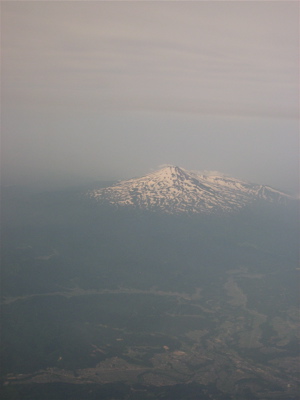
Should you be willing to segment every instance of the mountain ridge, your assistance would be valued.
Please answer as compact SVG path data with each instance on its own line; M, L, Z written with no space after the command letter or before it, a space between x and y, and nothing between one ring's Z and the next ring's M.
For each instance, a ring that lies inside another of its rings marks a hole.
M186 170L177 166L168 165L161 168L144 176L118 182L112 186L88 192L89 197L103 203L107 203L117 207L130 207L152 211L161 211L170 214L190 213L195 214L203 213L230 212L239 210L247 205L259 201L263 201L267 203L284 204L293 199L290 195L266 185L261 185L244 181L223 175L211 174L205 174Z

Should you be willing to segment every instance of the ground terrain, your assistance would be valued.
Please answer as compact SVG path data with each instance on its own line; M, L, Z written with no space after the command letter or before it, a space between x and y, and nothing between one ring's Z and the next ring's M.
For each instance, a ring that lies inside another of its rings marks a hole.
M298 244L299 234L294 211L282 208L248 210L238 216L186 218L101 209L87 203L76 192L55 194L23 195L9 194L4 205L6 213L3 222L1 307L2 311L1 369L2 395L3 399L186 399L296 399L299 392L299 377Z

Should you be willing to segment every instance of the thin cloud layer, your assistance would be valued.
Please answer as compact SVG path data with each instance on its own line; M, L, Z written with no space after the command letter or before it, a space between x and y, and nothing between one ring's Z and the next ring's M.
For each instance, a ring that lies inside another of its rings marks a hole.
M30 3L5 3L3 38L5 89L9 90L15 100L25 101L36 105L41 97L46 104L54 104L59 97L68 106L81 107L83 102L87 107L99 107L111 110L148 110L235 115L258 115L290 117L297 117L297 23L292 23L297 17L297 4L290 2L265 3L251 2L240 4L236 2L220 3L201 2L181 3L121 3L117 2L65 3Z
M166 162L195 170L207 169L224 171L241 178L274 185L295 192L298 188L298 88L299 40L298 3L291 1L280 2L256 1L237 2L233 1L125 2L120 1L98 2L86 1L70 2L17 1L2 3L2 72L2 174L16 177L17 181L71 176L88 177L99 179L122 179L141 175Z

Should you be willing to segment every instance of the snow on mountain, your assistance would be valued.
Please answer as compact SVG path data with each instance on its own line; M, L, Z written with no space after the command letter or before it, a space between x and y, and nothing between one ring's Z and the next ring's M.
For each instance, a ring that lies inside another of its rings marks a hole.
M221 175L211 174L203 174L192 171L185 170L176 166L165 166L157 171L148 174L142 177L119 182L113 186L97 190L90 191L88 195L102 203L108 203L117 206L126 206L148 210L159 210L168 213L212 213L222 211L232 211L237 210L257 200L262 200L273 203L284 203L291 199L289 195L266 186L245 182L234 178Z

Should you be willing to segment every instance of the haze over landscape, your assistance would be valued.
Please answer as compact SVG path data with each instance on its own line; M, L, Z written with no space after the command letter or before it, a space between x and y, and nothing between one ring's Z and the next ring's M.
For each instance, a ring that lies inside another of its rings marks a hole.
M1 283L0 398L7 400L298 400L300 391L299 241L299 89L299 3L290 1L5 1L1 3L2 50L1 247Z
M5 2L1 3L2 17L2 181L6 184L38 184L44 187L73 184L87 180L99 180L126 179L148 173L162 164L168 163L195 170L217 170L239 178L269 185L298 194L298 113L299 43L298 2L288 1L280 2L113 2Z

